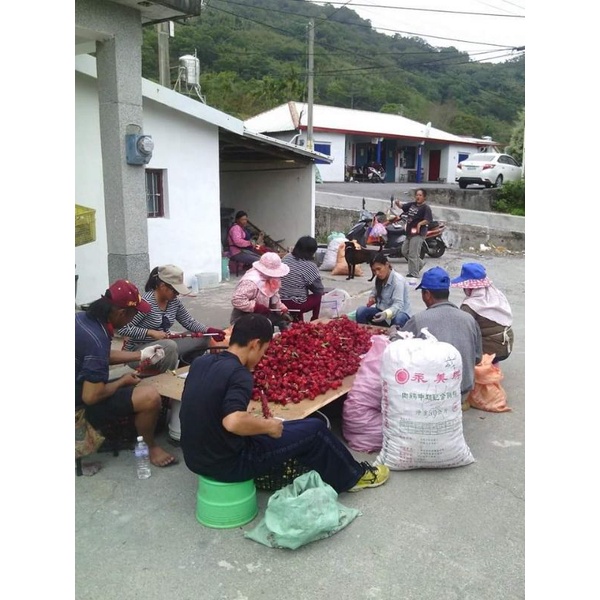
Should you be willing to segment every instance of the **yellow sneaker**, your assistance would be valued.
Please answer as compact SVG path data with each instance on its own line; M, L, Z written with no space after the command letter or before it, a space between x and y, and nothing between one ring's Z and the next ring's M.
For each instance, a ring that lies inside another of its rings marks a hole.
M355 485L347 491L352 492L356 492L367 488L378 487L384 484L388 480L390 472L389 468L385 465L380 465L374 466L366 462L360 464L365 468L365 472Z

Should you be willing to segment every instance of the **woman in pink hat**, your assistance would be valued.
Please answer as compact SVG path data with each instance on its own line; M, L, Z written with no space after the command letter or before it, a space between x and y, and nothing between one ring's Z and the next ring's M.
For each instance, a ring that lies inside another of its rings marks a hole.
M461 304L460 308L474 317L482 333L483 353L491 355L495 353L494 363L504 360L511 354L514 338L512 327L512 312L508 301L505 295L493 285L492 281L487 277L485 267L478 263L463 263L460 276L451 280L451 286L463 289L466 297Z
M282 330L288 327L290 322L287 306L282 303L279 293L281 285L281 278L289 273L289 267L283 263L279 255L274 252L267 252L252 264L252 268L247 271L236 286L232 299L233 308L230 319L232 324L243 315L249 313L256 313L263 314L269 318L274 326L278 326Z

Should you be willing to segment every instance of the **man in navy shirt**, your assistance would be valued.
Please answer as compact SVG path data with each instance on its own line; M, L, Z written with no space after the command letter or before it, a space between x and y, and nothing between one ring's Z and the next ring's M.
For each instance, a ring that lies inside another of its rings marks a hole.
M150 305L140 297L137 287L127 280L117 280L109 287L101 298L93 302L86 312L77 313L75 317L75 406L85 407L85 417L93 427L100 429L112 420L133 415L137 431L148 445L152 464L160 467L175 463L175 457L157 445L154 439L154 433L161 406L160 393L151 386L136 387L141 380L135 373L126 374L115 380L109 382L109 365L135 361L149 361L152 365L164 356L164 350L158 345L135 351L120 351L110 349L114 330L124 326L139 312L150 312Z
M429 223L433 220L431 208L426 203L426 189L420 188L415 191L415 202L402 203L398 200L394 203L407 215L406 232L407 236L402 247L402 254L408 259L408 272L407 277L418 278L421 270L425 264L421 256L421 249L427 233Z
M252 313L244 315L235 322L227 351L200 357L193 361L185 381L180 414L181 428L181 446L186 464L192 472L224 482L241 482L265 475L274 467L281 467L288 459L295 458L306 467L317 471L323 480L337 491L356 491L382 485L389 478L389 468L384 465L373 466L366 462L358 463L347 448L327 427L321 419L309 418L284 422L277 418L259 418L247 412L254 385L252 371L267 350L273 334L273 326L266 316Z

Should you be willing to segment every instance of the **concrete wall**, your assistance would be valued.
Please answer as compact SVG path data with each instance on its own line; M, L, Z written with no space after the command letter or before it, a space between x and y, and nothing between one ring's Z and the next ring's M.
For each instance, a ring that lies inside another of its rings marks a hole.
M286 247L293 246L299 237L305 235L313 235L314 229L315 199L314 170L312 162L291 168L283 168L261 163L256 165L244 165L244 170L234 165L223 165L223 173L221 177L221 206L246 211L250 221L275 240L283 239L281 244Z
M481 211L492 211L492 207L498 193L499 189L474 189L462 190L458 188L427 188L427 198L429 203L444 206L460 208Z
M106 224L105 218L104 195L97 88L96 80L77 73L75 77L75 188L75 203L95 210L96 241L75 247L75 257L76 273L79 277L76 298L78 303L89 302L99 297L109 285L108 278Z
M324 132L316 132L314 135L314 144L331 144L331 155L333 162L329 164L318 164L319 171L321 175L323 182L343 182L345 174L345 134ZM296 137L295 131L287 131L285 132L276 132L266 134L272 137L287 142L294 140L296 144L306 148L307 135L305 130Z
M147 168L166 169L166 217L145 219L148 232L148 248L150 267L165 263L174 263L184 270L187 285L192 285L192 279L197 272L212 272L221 273L221 257L219 201L219 163L218 128L144 98L144 129L154 140L153 156ZM79 276L76 301L80 304L95 300L108 286L107 241L104 204L102 162L100 153L99 110L95 79L76 72L76 129L76 203L96 209L97 241L76 248L75 254L76 272Z
M83 52L94 52L97 74L98 118L100 125L99 143L102 153L105 220L109 225L106 232L108 277L112 280L124 277L139 285L145 280L148 269L148 242L145 218L145 180L143 168L126 164L124 139L127 133L137 133L143 131L143 119L141 77L141 58L142 28L139 10L111 2L78 0L76 4L75 19L76 37L95 43L94 49Z
M525 218L521 217L465 208L461 208L439 204L428 195L428 201L431 206L434 219L446 221L447 226L444 239L449 247L462 250L479 249L480 245L501 247L513 252L523 252L525 248ZM333 231L346 232L355 224L360 215L360 198L328 193L324 194L317 192L316 196L315 223L315 236L320 243L325 243L327 236ZM368 198L364 207L371 212L383 211L388 212L390 205L389 200L381 200Z
M153 137L155 148L148 168L166 169L168 186L164 218L148 218L149 257L151 267L161 264L170 263L180 266L184 272L187 285L191 286L196 273L216 273L220 278L221 270L220 214L219 209L220 193L218 128L145 99L144 106L145 129Z
M345 135L340 133L320 132L315 132L314 144L325 143L331 143L331 155L334 161L330 164L317 164L322 177L323 182L340 182L344 181L345 171Z

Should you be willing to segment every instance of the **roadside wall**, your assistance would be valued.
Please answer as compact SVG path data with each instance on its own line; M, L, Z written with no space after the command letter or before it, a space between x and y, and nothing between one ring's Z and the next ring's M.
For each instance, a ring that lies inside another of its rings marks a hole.
M515 252L525 252L525 218L521 217L490 212L490 206L493 190L484 190L478 199L471 189L464 200L468 206L482 206L476 209L461 208L463 191L457 193L453 190L433 190L433 194L428 188L428 199L435 219L445 221L447 225L443 241L451 248L465 250L479 249L482 245ZM315 213L315 236L319 243L326 243L327 237L332 231L347 232L356 222L360 215L362 198L331 194L321 194L317 191ZM389 200L366 198L364 207L371 212L383 211L388 213L390 206Z
M466 190L450 188L437 189L427 188L427 200L431 205L447 206L482 211L492 211L492 203L495 199L498 192L498 189L470 189Z

